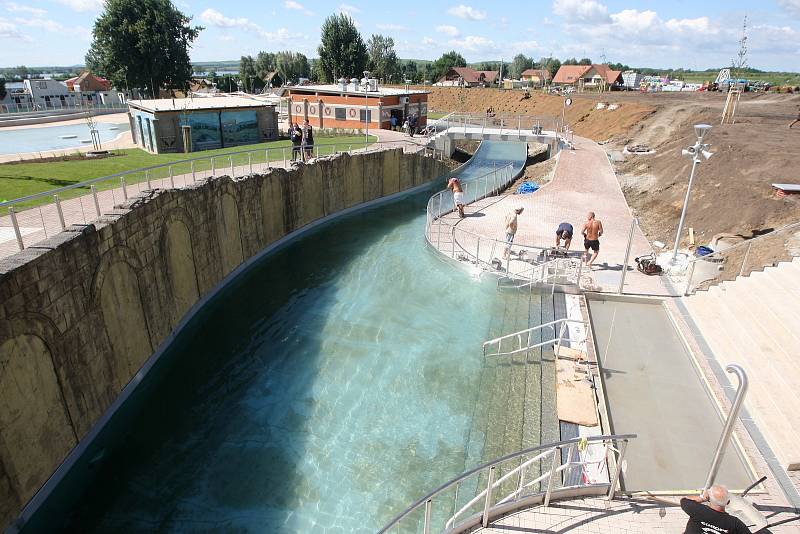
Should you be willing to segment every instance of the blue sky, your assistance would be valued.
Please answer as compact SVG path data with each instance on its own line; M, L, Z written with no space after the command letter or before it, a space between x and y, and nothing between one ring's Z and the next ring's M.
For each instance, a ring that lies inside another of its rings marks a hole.
M766 0L754 1L692 0L649 1L637 0L544 0L482 2L403 0L387 2L352 0L326 2L307 0L241 0L230 3L208 0L173 0L182 11L194 17L194 22L206 27L192 50L192 60L201 61L235 59L244 54L287 49L315 56L322 20L335 11L351 14L365 39L373 32L393 36L398 54L402 58L434 59L451 48L460 51L468 61L508 59L520 52L535 58L552 55L560 58L589 56L598 63L604 55L609 62L621 62L636 66L704 68L728 65L737 51L743 16L748 15L749 64L760 69L800 71L800 0ZM90 43L92 23L102 8L102 0L0 0L0 66L27 65L64 65L81 63Z

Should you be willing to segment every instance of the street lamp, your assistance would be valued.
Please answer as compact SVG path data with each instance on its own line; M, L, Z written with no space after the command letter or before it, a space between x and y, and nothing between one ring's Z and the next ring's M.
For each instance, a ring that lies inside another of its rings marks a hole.
M362 83L364 87L365 95L365 151L368 145L368 139L369 117L368 95L369 85L369 79L370 71L363 71L364 77Z
M711 126L706 124L699 124L694 126L695 133L697 137L696 143L681 151L682 155L691 157L693 162L678 228L676 236L672 260L673 266L676 260L679 245L693 181L697 165L704 159L707 160L713 155L708 149L711 144L704 144L703 139L711 128Z

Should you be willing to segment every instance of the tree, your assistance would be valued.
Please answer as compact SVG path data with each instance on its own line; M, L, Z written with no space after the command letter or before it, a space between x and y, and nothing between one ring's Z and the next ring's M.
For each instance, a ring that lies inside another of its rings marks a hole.
M579 65L592 65L592 60L589 58L583 58L576 63Z
M360 77L367 64L367 51L366 46L352 19L344 13L330 15L324 22L321 29L321 41L318 47L319 63L319 73L321 80L331 82L341 77Z
M394 48L394 42L391 37L387 37L377 34L373 34L367 42L368 60L368 68L374 77L382 79L388 82L395 81L399 73L398 58Z
M533 68L534 64L533 59L526 56L522 54L518 54L518 55L514 57L509 67L509 74L511 78L515 79L519 79L521 75L525 70Z
M295 81L301 77L306 78L310 77L310 68L308 60L306 56L300 53L288 51L282 51L275 54L275 68L279 73L284 82Z
M457 52L454 50L444 54L433 63L432 76L432 81L436 81L443 76L444 76L447 71L454 67L466 67L466 60Z
M573 57L574 58L569 58L564 60L563 65L577 65L578 63L577 59Z
M96 73L110 80L117 88L149 87L152 95L157 96L159 88L187 88L193 69L189 59L189 49L203 28L189 26L191 19L178 10L169 0L105 0L103 12L94 23L92 44L86 56L87 67Z
M250 56L241 56L239 68L239 73L243 83L245 92L253 92L253 84L257 75L254 59Z
M7 96L6 81L4 78L0 78L0 100L2 100Z
M561 62L556 58L548 58L547 60L543 60L543 64L548 70L551 76L551 80L556 74L561 66Z
M256 73L259 78L264 79L269 73L277 70L276 65L276 54L262 51L259 51L255 60L255 67Z

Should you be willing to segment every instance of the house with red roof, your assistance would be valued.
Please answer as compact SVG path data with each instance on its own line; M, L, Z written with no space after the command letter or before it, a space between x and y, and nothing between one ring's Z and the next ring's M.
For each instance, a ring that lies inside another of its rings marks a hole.
M541 86L547 84L551 78L550 72L546 69L527 69L521 73L520 77L521 81L526 82L532 86Z
M64 82L67 87L68 91L82 92L101 91L109 91L111 88L111 82L103 78L92 74L88 71L83 71L80 75L69 79Z
M576 87L576 89L587 89L608 90L620 87L623 83L621 71L616 71L603 64L595 64L591 65L562 65L556 74L553 78L553 84L563 86L568 85Z
M446 72L437 82L435 85L440 86L447 86L470 87L484 86L496 83L499 76L499 72L489 71L477 71L468 67L453 67Z

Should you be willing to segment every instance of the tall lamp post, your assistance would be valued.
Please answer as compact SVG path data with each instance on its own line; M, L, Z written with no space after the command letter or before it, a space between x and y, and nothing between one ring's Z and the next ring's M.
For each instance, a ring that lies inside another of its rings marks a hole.
M363 83L364 88L365 92L365 151L368 145L369 117L368 95L369 85L369 79L370 71L363 71L364 76Z
M703 141L711 126L706 124L699 124L694 126L695 133L697 137L696 143L682 150L682 155L691 157L693 161L685 198L678 227L672 259L673 266L677 257L680 239L681 237L690 195L697 166L703 159L708 160L713 154L707 150L711 144L704 144Z

